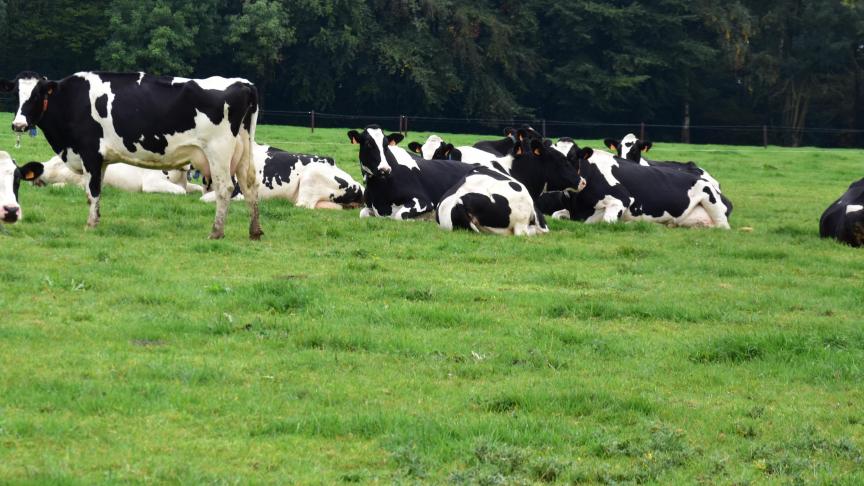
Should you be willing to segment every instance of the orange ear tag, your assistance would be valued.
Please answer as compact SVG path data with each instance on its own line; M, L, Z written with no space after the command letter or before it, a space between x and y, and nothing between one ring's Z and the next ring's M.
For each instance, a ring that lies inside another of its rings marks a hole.
M47 111L48 105L48 101L47 97L43 99L43 112Z

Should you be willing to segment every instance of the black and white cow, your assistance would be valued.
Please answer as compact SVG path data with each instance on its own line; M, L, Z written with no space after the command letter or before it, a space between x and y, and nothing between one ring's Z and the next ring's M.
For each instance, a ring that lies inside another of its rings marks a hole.
M388 217L399 220L414 219L431 219L443 195L474 168L475 166L456 161L415 159L405 150L396 145L404 138L401 134L385 135L378 125L369 125L362 132L348 131L350 143L359 145L359 159L366 187L365 198L365 206L360 212L360 217Z
M37 179L41 174L43 170L42 164L35 162L30 162L19 168L15 162L7 152L0 151L0 223L5 224L12 224L23 219L23 213L19 201L19 188L22 180L32 181Z
M534 202L526 187L502 171L477 164L473 169L444 194L436 210L436 219L440 227L447 230L460 229L472 230L478 233L489 233L501 235L529 236L549 232L542 214L536 210Z
M729 228L727 208L713 184L703 177L692 172L663 167L644 166L618 158L599 158L581 159L581 174L587 181L585 189L577 194L561 198L565 209L553 215L587 222L648 221L676 226ZM563 140L554 145L558 150L570 152L576 145L570 140ZM542 201L543 210L549 210L551 196Z
M81 72L58 81L47 80L35 73L20 73L14 82L0 80L0 90L18 90L19 106L12 125L13 131L22 132L37 125L41 129L54 152L75 170L82 170L88 177L87 191L90 204L88 227L95 227L100 219L99 206L104 170L109 163L122 162L145 168L169 170L179 168L189 163L213 180L217 195L217 207L211 238L222 238L232 189L231 177L235 174L246 195L250 211L250 238L259 239L261 235L257 195L258 185L251 154L258 114L258 95L255 86L244 79L215 77L196 80L178 77L154 76L136 73Z
M177 170L165 171L146 169L122 163L115 163L106 167L102 183L103 187L111 187L128 192L159 193L174 194L178 195L205 192L202 186L188 182L189 165ZM44 173L33 183L37 185L76 185L86 190L87 182L84 174L75 172L57 155L44 163Z
M660 161L650 160L643 157L643 154L648 152L653 146L653 142L641 140L631 133L626 135L620 142L607 138L604 142L610 149L616 152L618 157L628 160L643 166L662 167L694 173L710 182L719 194L724 204L728 208L726 213L727 219L731 214L733 207L731 201L722 194L722 190L719 182L710 173L693 162ZM606 154L602 152L598 154Z
M851 184L845 194L825 210L820 219L820 237L825 238L834 238L853 247L859 247L864 246L864 178Z
M334 159L315 155L290 153L271 146L255 144L253 151L253 159L260 182L259 197L263 199L277 198L286 199L298 206L313 209L338 209L360 207L363 202L363 187L348 174L335 165ZM214 193L210 192L204 195L201 200L207 202L215 201ZM243 198L240 188L236 184L233 197L237 199Z
M427 160L454 160L471 164L478 163L491 168L495 162L506 168L511 166L513 159L512 151L515 143L514 139L509 137L500 142L496 142L495 152L481 149L471 146L462 146L456 147L452 144L446 142L439 136L434 134L429 136L426 142L422 145L417 142L409 143L409 150Z

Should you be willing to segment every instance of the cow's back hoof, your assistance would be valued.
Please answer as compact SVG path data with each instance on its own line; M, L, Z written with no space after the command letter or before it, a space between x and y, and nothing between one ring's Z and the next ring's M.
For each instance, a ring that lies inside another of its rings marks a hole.
M253 241L260 241L262 236L264 235L263 231L259 231L255 232L250 232L249 238Z
M209 236L209 239L214 240L224 239L224 232L220 231L215 231L214 229Z

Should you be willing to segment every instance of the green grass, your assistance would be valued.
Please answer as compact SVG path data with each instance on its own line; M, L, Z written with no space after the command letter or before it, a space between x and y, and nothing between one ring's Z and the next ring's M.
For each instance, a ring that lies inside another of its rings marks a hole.
M696 160L718 178L735 205L731 231L671 229L644 224L601 226L554 221L549 236L518 239L443 232L431 223L357 218L357 211L330 212L299 209L279 200L263 203L264 241L248 242L246 205L233 203L225 241L207 241L214 208L189 197L105 192L100 228L85 232L86 200L78 188L21 188L25 219L0 237L0 482L86 484L148 481L185 483L331 483L346 482L496 484L537 483L864 483L864 290L864 253L817 238L820 212L864 172L864 152L848 150L730 148L658 144L651 155L658 159ZM343 131L261 126L258 139L290 150L324 152L359 179L356 153ZM17 152L10 132L4 132L0 144L21 162L50 157L44 138L27 139ZM473 136L451 136L455 142L470 142Z

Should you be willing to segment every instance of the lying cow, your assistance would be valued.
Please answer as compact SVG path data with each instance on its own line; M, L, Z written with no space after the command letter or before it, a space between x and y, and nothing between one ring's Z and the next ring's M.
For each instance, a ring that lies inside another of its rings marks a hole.
M188 183L188 166L179 170L163 171L142 168L120 163L108 165L105 171L103 185L130 192L181 194L204 193L203 187L199 185ZM38 185L75 185L82 188L86 187L86 175L75 172L68 167L58 155L44 163L44 172L34 183Z
M851 184L845 194L825 210L820 219L820 237L825 238L834 238L853 247L859 247L864 246L864 178Z
M217 204L211 238L223 238L224 224L233 187L230 179L236 174L250 209L249 237L258 240L263 233L260 228L257 191L258 185L251 154L258 114L258 94L254 85L244 79L215 77L195 80L186 78L127 73L81 72L58 81L48 80L35 73L20 73L14 81L0 80L0 91L18 91L19 103L11 128L20 133L38 125L56 155L86 174L89 206L88 227L97 227L100 217L100 203L103 173L108 164L122 162L145 168L166 170L177 169L189 163L213 180L217 195Z
M359 159L366 186L365 205L360 214L361 217L388 217L399 220L414 219L430 219L445 193L470 172L475 166L456 161L442 160L416 160L406 151L396 145L404 138L401 134L385 135L378 125L369 125L361 133L354 130L348 132L348 137L352 144L359 145Z
M481 233L489 233L501 235L529 236L549 232L542 214L536 210L534 202L525 186L502 171L483 166L478 164L449 190L442 197L436 211L436 220L441 228L448 230L465 229Z
M417 142L409 143L409 149L426 160L453 160L472 164L477 163L489 167L496 163L506 168L511 166L513 159L512 151L515 143L513 138L508 137L496 145L494 152L477 148L473 146L462 146L456 147L452 144L446 142L439 136L434 134L429 136L426 142L422 146Z
M258 196L262 199L279 198L288 200L300 207L310 208L341 209L361 206L363 202L363 187L348 174L336 166L332 158L313 155L288 153L272 146L255 144L253 151L253 160L261 185ZM209 192L200 199L206 202L215 202L215 194ZM236 184L232 197L239 200L244 197Z
M586 180L586 188L577 194L559 198L558 203L564 205L565 209L556 212L553 217L583 220L588 223L627 221L649 221L675 226L715 227L729 229L727 214L729 209L714 184L703 176L693 172L666 167L643 166L620 158L593 158L581 160L581 174ZM554 144L560 152L570 152L576 145L569 138ZM548 210L552 196L548 196L540 203L544 210Z
M43 170L42 164L35 162L30 162L19 168L15 162L7 152L0 151L0 223L9 224L13 224L23 219L23 212L19 203L19 189L21 180L33 181L37 179L41 174Z
M733 207L731 201L726 198L722 193L720 183L704 169L698 166L693 162L656 161L646 159L642 156L652 148L653 143L649 141L642 141L632 133L626 135L619 143L612 139L607 138L604 142L610 149L616 152L618 157L628 160L643 166L662 167L691 172L702 177L710 182L719 194L727 208L727 219L732 211Z
M543 213L537 209L536 200L547 188L565 194L572 194L584 189L586 183L579 173L580 160L591 156L591 149L579 149L575 146L565 155L552 148L539 137L530 132L522 131L514 144L512 167L508 170L495 163L493 169L480 165L443 199L437 211L438 223L445 228L459 227L481 232L490 232L501 234L530 235L549 232Z

